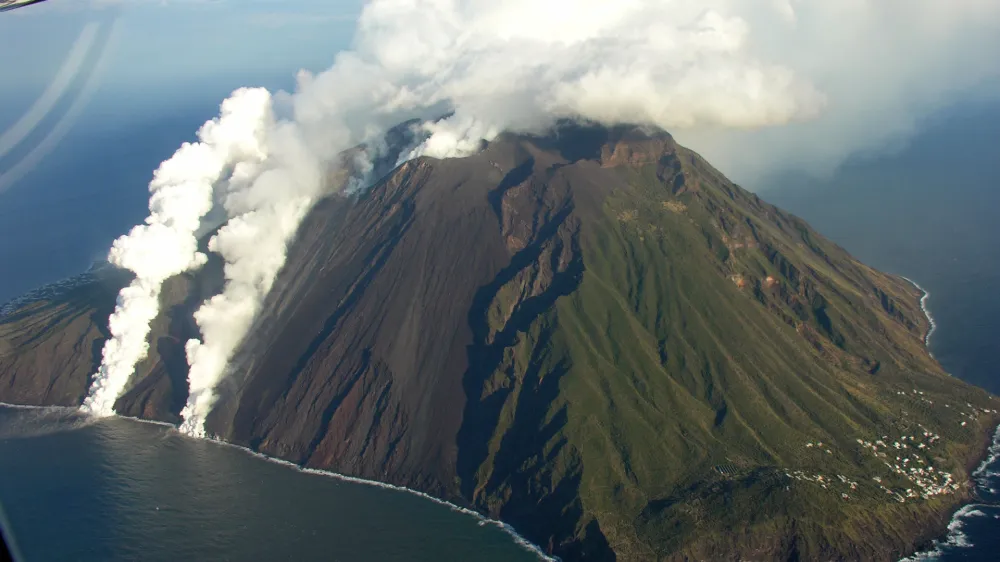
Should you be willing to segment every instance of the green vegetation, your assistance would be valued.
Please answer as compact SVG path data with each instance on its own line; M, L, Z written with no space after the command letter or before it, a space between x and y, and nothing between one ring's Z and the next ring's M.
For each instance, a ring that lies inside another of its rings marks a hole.
M797 219L733 185L691 152L678 148L655 164L617 169L626 184L605 199L601 215L562 223L557 234L539 242L540 254L497 291L487 318L491 345L503 344L501 361L483 386L482 401L503 401L487 454L475 474L474 499L491 512L517 520L509 508L525 486L540 507L554 502L558 510L580 509L574 540L586 542L597 528L620 560L668 558L736 558L754 553L764 558L896 558L936 532L951 508L968 495L966 463L982 450L985 433L997 420L993 398L946 375L922 346L927 323L918 306L919 292L902 279L881 274L859 263ZM926 440L925 433L940 437L919 450L913 441L914 465L954 475L947 490L918 488L908 471L885 466L898 463L892 444L906 435ZM556 301L520 326L512 319L559 284ZM861 445L886 436L892 454L882 457ZM557 281L576 261L579 271L571 281ZM558 491L566 485L579 493L578 503ZM552 260L571 246L572 257Z

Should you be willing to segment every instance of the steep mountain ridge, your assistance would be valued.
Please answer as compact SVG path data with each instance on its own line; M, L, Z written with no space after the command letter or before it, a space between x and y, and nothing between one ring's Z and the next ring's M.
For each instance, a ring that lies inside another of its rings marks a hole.
M998 420L994 398L945 374L922 345L927 326L913 285L862 265L800 220L744 191L665 133L632 127L610 128L563 124L551 136L503 135L475 156L446 160L419 158L400 166L363 194L322 200L307 218L256 324L237 356L207 428L221 438L305 465L413 487L467 505L511 523L531 539L567 559L897 558L942 529L949 510L969 496L966 465L982 454L986 433ZM0 321L7 347L0 355L0 401L78 403L95 359L78 351L101 341L101 294L71 302L90 319L53 328L31 307ZM184 399L182 343L195 332L189 314L219 281L212 268L172 281L153 331L154 350L117 406L120 413L174 421ZM44 393L28 380L44 380L63 394ZM72 374L46 380L52 364ZM915 476L906 465L937 468ZM38 361L42 352L60 358L58 363ZM68 300L44 305L62 310Z

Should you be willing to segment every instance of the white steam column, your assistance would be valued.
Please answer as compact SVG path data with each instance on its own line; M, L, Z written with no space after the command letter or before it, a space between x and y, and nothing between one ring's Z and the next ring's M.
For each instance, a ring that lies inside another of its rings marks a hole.
M236 161L263 157L261 148L267 125L271 123L271 97L264 89L240 89L222 104L220 117L206 123L198 132L200 143L186 143L170 158L159 166L150 185L150 215L145 222L115 241L108 258L113 265L136 273L134 281L120 292L115 310L109 319L110 338L102 350L102 362L81 408L85 412L99 416L114 415L114 403L123 392L138 363L147 356L150 324L159 312L159 298L162 285L169 277L200 267L208 258L198 251L197 233L203 217L213 208L213 187Z
M297 125L289 121L275 125L269 138L268 155L265 161L247 162L236 168L223 203L230 219L209 242L209 248L225 260L225 286L222 293L205 302L194 315L202 333L202 340L193 339L187 342L186 349L189 366L189 398L181 414L183 421L180 431L196 437L205 437L205 420L217 401L217 387L227 374L227 365L249 330L286 259L287 248L305 215L311 207L322 184L322 164L307 146Z

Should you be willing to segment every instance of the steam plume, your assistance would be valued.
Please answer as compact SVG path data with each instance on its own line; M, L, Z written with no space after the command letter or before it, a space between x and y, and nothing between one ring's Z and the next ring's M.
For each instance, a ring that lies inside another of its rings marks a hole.
M264 126L270 115L270 96L266 90L239 90L222 105L221 117L205 124L198 133L200 143L184 145L156 171L150 186L150 215L144 224L134 227L131 232L115 241L109 255L112 264L135 273L135 280L120 292L116 308L109 320L110 338L103 347L102 360L82 409L92 414L104 416L113 414L114 403L122 393L138 362L147 356L150 324L159 311L159 297L162 284L168 278L203 265L208 258L198 251L196 233L202 219L213 207L213 186L234 161L262 157L260 142Z
M838 3L809 0L629 0L610 3L597 0L370 0L360 16L354 50L339 54L332 68L316 76L304 75L294 99L297 120L306 126L342 115L345 107L360 106L354 121L381 127L411 117L429 118L428 108L452 110L452 117L427 129L432 138L417 152L438 157L463 155L503 130L538 132L560 117L581 117L607 124L630 122L657 125L672 132L738 180L752 182L779 168L793 167L818 172L829 170L856 152L879 149L914 134L921 120L963 91L1000 76L1000 2L988 0L846 0Z
M286 247L321 186L320 166L303 147L295 127L285 122L273 131L269 157L263 164L238 168L224 202L227 213L232 217L209 242L209 249L224 257L226 281L223 292L204 303L194 315L203 335L202 340L190 340L186 346L189 365L189 398L181 414L184 420L180 430L195 436L204 436L204 421L216 401L215 388L224 375L227 364L248 330L286 257Z

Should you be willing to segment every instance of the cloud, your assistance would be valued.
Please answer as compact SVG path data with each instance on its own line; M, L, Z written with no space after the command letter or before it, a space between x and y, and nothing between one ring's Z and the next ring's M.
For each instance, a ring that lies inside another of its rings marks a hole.
M679 139L693 146L736 179L767 187L763 180L779 169L791 169L826 175L850 156L897 148L921 129L922 123L936 112L976 89L981 96L994 97L1000 92L996 82L1000 70L1000 3L992 0L912 0L851 0L839 2L808 2L803 0L790 4L794 16L784 24L758 16L746 15L755 35L755 49L762 57L779 62L822 92L827 102L823 110L809 120L782 127L745 131L704 128L677 131Z
M425 117L444 106L455 114L436 128L435 146L444 146L443 137L459 137L456 131L482 131L488 136L500 130L540 130L559 117L583 117L607 123L626 121L653 123L669 129L704 127L749 128L779 125L816 116L827 103L822 93L782 64L756 55L752 46L752 29L744 18L727 10L702 3L637 0L610 3L591 0L528 2L377 0L367 4L361 15L355 51L340 54L334 67L316 77L305 76L295 97L296 118L308 127L340 114L339 107L350 106L382 123L411 116ZM355 100L359 88L370 94ZM461 153L437 150L439 156Z
M120 292L115 310L109 318L109 330L112 336L103 347L102 360L82 407L83 411L100 416L111 415L116 401L125 389L137 363L147 356L150 324L159 314L161 284L171 277L201 267L208 258L198 250L198 233L203 218L212 210L214 186L232 165L251 165L264 158L262 143L265 129L270 121L270 94L264 89L241 89L222 104L220 117L205 124L198 132L199 143L182 145L171 158L159 166L150 185L150 214L146 221L115 241L109 255L109 262L136 275L134 280Z
M825 171L855 152L874 149L911 134L921 119L959 93L1000 72L1000 4L994 0L846 0L834 2L811 0L628 0L612 3L591 0L493 1L477 0L373 0L363 9L353 51L339 54L333 68L316 76L305 76L294 98L297 120L313 129L349 110L366 115L377 128L398 119L429 115L428 108L454 110L453 118L435 127L434 155L460 155L459 146L477 146L468 135L489 136L502 129L539 130L558 117L583 117L606 123L643 121L672 131L739 179L753 180L783 166Z

